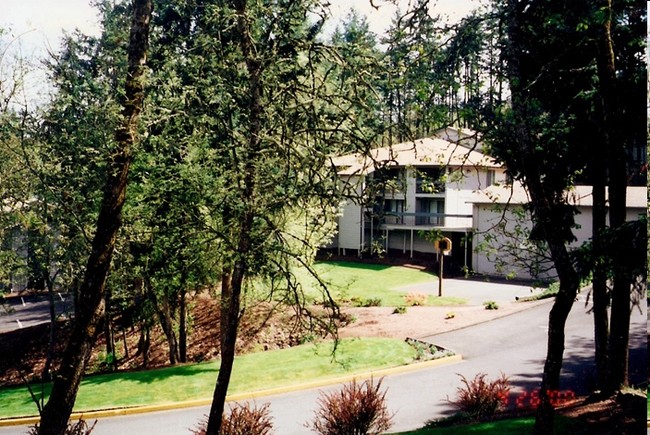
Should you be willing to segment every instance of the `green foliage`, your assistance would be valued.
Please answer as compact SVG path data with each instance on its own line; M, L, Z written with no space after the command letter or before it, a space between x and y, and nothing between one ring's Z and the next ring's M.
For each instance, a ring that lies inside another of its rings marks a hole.
M353 306L360 307L378 307L382 305L382 301L381 298L371 298L363 299L355 297L354 297L350 299L353 305Z
M478 373L472 380L468 380L465 376L459 375L464 386L457 389L457 396L455 400L447 400L452 404L461 412L468 414L477 419L484 419L492 416L502 408L510 390L510 384L508 378L502 373L500 378L490 381L485 373Z
M407 307L403 305L400 305L395 307L392 313L395 314L405 314L407 311Z
M120 357L113 352L109 353L104 352L100 352L99 354L97 363L99 367L97 368L100 370L108 368L110 369L115 367L116 363Z
M486 310L498 310L499 308L498 304L494 301L487 301L483 303L483 304Z
M366 435L383 433L392 426L392 417L388 412L385 402L386 392L381 391L382 379L376 383L371 379L359 384L356 380L343 386L339 392L328 393L321 393L319 400L319 409L315 412L315 416L311 426L316 433L323 435L347 435L351 434Z
M522 302L540 300L556 296L559 291L559 282L554 282L549 284L548 288L537 294L532 296L518 298L520 299L517 300Z

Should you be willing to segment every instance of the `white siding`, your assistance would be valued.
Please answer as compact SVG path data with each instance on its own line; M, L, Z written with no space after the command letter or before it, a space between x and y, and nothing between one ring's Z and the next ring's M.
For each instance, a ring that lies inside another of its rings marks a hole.
M337 247L341 249L350 249L357 250L362 248L362 241L361 237L362 229L362 206L350 200L346 200L341 206L341 214L338 220L338 239ZM353 190L356 197L359 197L362 190L362 181L360 177L349 177L346 184L347 188Z
M505 245L507 236L495 226L502 222L506 222L506 231L512 232L517 224L512 211L495 210L495 204L475 204L473 212L473 221L475 230L474 239L473 268L476 273L490 275L506 275L511 274L517 277L526 279L535 278L553 279L557 276L553 269L537 277L531 276L528 269L519 266L519 262L498 247ZM572 232L578 241L571 244L569 248L577 248L592 237L592 207L578 207L580 212L575 218L577 226ZM639 216L646 214L646 209L630 207L627 212L627 220L631 221L639 219ZM486 232L496 238L489 248L485 247L481 250L481 246L485 239ZM525 222L518 223L528 231L531 227L530 216L528 214ZM497 262L506 264L505 269L497 270ZM521 205L511 205L515 207L521 209ZM529 257L530 262L535 261Z

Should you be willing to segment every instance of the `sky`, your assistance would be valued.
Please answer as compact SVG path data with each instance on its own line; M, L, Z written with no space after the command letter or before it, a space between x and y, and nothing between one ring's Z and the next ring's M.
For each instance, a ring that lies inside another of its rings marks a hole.
M64 32L70 33L77 29L86 34L95 35L99 33L97 10L92 5L92 0L0 0L1 9L0 18L0 29L10 30L0 40L0 76L5 76L12 63L12 54L18 54L21 58L30 60L31 67L28 74L24 79L24 100L38 107L49 100L49 89L46 85L46 73L39 60L47 57L48 51L56 53L60 48L61 38ZM379 35L389 26L394 15L395 8L384 0L374 0L374 4L381 5L377 11L372 7L369 0L327 0L331 3L332 23L340 21L353 8L368 18L370 30ZM458 20L479 6L480 0L430 0L434 7L434 13L449 17L451 22ZM406 10L410 0L399 0L400 8ZM329 31L334 31L335 24L330 24Z
M49 47L55 50L59 47L59 41L63 30L70 32L77 28L86 33L94 34L98 33L96 11L91 5L89 0L0 0L2 11L0 18L0 27L11 28L11 35L18 38L20 45L27 54L33 51L41 51ZM335 20L345 16L352 7L368 17L371 29L374 33L380 33L389 25L395 9L385 4L377 10L373 10L369 0L330 0L332 13ZM434 0L436 13L447 15L453 20L457 20L478 6L478 0ZM409 0L400 0L402 9L406 8ZM381 4L382 0L375 0L376 4Z

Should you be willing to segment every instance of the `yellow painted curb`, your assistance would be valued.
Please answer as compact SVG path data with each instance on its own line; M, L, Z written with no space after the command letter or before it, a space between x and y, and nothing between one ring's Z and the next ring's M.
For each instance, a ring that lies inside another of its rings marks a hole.
M238 401L254 399L262 397L310 389L358 380L361 380L399 374L461 362L462 355L451 356L429 361L367 372L347 375L299 384L249 392L232 394L227 396L227 401ZM213 399L198 399L189 401L152 405L137 406L125 408L120 408L72 413L70 420L76 420L82 418L86 420L161 411L210 405ZM0 427L23 425L34 425L40 421L40 417L35 416L15 418L0 419Z

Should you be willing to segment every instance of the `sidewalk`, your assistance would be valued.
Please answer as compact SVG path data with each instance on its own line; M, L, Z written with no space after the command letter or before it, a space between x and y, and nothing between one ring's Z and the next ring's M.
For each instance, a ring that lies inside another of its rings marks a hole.
M456 297L468 300L468 305L481 305L486 301L494 301L498 303L511 302L515 302L518 298L529 297L543 292L546 288L538 288L528 284L505 281L494 282L483 279L469 278L471 279L455 278L443 279L442 295L448 297ZM395 290L406 291L424 292L429 294L438 295L439 289L439 284L437 280L430 282L410 285L398 288Z

